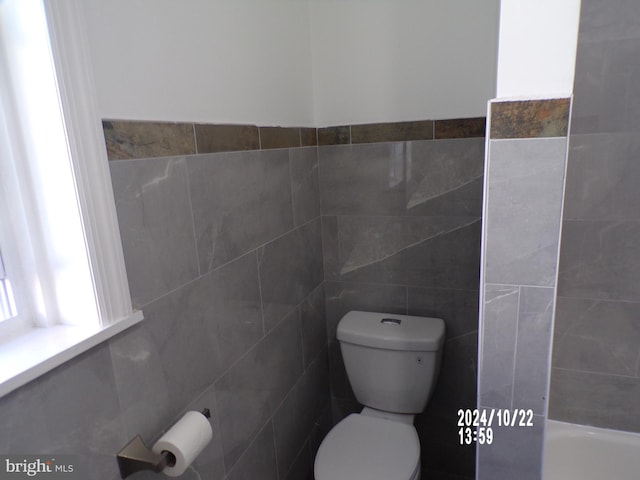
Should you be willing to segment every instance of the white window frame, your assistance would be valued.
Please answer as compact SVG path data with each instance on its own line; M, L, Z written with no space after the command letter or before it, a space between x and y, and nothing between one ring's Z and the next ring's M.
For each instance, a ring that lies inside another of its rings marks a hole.
M17 316L17 312L15 304L15 300L12 289L10 280L7 276L2 257L2 252L0 249L0 316L1 314L0 322L5 322Z
M130 297L101 122L97 112L88 43L80 3L75 0L43 0L48 25L52 56L57 80L60 105L64 119L68 146L75 176L76 193L82 217L82 225L92 279L99 322L87 325L47 325L44 321L44 328L24 328L24 322L8 340L0 343L0 397L21 386L142 320L142 312L133 310ZM10 279L12 270L5 252L5 264ZM43 325L42 321L31 319L29 323ZM0 217L6 213L0 207Z

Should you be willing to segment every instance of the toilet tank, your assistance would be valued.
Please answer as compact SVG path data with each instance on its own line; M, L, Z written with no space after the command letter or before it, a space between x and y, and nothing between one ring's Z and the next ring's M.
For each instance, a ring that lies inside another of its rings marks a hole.
M439 370L445 334L445 325L442 319L435 318L356 311L350 311L339 321L337 333L346 370L350 383L358 401L364 405L382 411L407 414L416 414L423 411L433 391Z

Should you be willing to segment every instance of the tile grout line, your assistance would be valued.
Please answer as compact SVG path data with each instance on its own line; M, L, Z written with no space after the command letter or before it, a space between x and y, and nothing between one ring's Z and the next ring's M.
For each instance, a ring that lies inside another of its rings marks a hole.
M227 374L238 364L252 351L270 334L286 320L288 316L293 310L293 309L286 314L267 332L253 345L237 359L228 367L218 375L218 376L212 383L216 389L215 385L219 380ZM307 299L318 287L317 287L311 292L297 305L293 308L297 308L304 303ZM304 374L304 368L303 371Z
M514 398L516 378L516 372L518 344L518 338L520 323L520 305L522 294L522 288L524 287L518 286L518 299L516 313L516 327L514 343L513 363L512 374L511 396L510 403L511 409L513 409Z
M384 283L378 283L357 281L338 279L325 279L325 282L349 285L358 285L370 287L384 287L405 288L403 287L428 290L464 292L471 293L476 293L480 290L476 289L454 288L449 287L443 288L412 284ZM501 286L511 286L513 285L498 285ZM512 286L517 288L517 284ZM544 289L548 287L540 287Z
M193 203L191 193L191 181L189 173L189 162L187 158L185 158L186 181L187 183L187 193L189 202L189 206L191 218L194 245L196 257L197 266L198 270L198 277L202 276L201 266L200 261L200 256L197 241L197 236L195 224L195 216L193 210Z
M260 266L260 262L258 256L258 249L256 249L255 254L257 273L257 279L259 290L260 304L262 323L262 329L263 335L261 339L257 343L261 340L266 337L266 330L264 310L264 305L262 289L262 282L260 272L261 271Z
M295 228L296 224L296 220L294 200L293 182L292 163L291 153L290 148L287 155L288 159L289 183L289 190L291 201L291 225Z
M273 420L273 413L270 417L270 419L271 427L275 458L276 468L276 476L278 480L285 480L280 478L280 467L278 459L278 453L276 437L275 430L275 426Z
M559 370L567 372L573 372L599 376L604 377L611 377L628 379L635 380L639 380L638 376L632 375L628 375L612 373L608 373L600 372L589 370L585 370L570 368L554 366L550 365L551 369Z

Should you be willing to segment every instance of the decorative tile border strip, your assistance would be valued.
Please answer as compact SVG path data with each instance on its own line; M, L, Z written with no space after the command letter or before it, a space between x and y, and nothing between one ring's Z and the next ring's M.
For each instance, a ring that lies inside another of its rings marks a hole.
M322 128L290 127L260 127L253 125L225 125L137 121L103 120L103 127L109 160L117 160L234 151L331 145L460 138L485 137L485 117L475 118L349 125Z
M491 102L491 125L490 139L498 139L557 137L563 137L567 136L568 129L570 98L559 98L557 99L495 102Z
M452 119L435 121L434 128L434 139L440 139L468 138L479 137L484 137L486 129L486 117L478 117L476 118Z
M184 123L138 122L122 121L103 121L103 128L109 160L114 160L196 154L196 147L194 136L193 125Z
M387 142L400 141L423 140L433 139L433 134L434 122L430 120L422 121L370 124L358 125L351 126L351 143L355 144L362 143Z
M350 144L422 140L485 137L486 118L484 117L453 119L384 123L337 126L322 128L318 128L318 145L329 145Z

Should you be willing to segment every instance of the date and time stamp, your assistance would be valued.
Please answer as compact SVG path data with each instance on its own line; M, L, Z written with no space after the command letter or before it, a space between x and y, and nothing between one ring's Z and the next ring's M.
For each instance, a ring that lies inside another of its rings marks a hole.
M457 413L458 420L457 425L458 429L457 431L458 439L461 445L469 445L473 444L488 445L492 444L494 440L494 428L500 427L515 428L526 428L533 427L534 415L532 409L500 409L489 408L485 409L459 409Z

